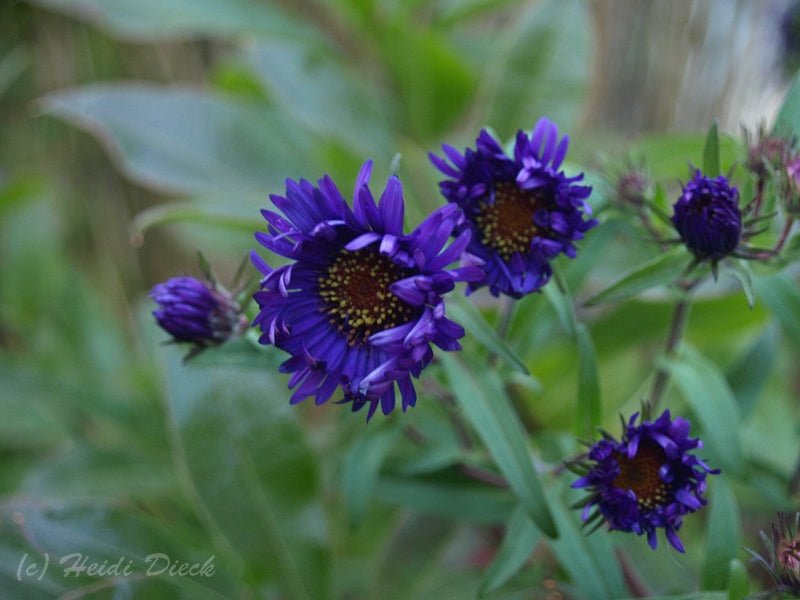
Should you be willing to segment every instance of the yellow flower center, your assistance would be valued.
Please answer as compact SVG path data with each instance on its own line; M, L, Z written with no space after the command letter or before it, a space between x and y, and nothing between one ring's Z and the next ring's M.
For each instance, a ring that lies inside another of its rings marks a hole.
M343 250L318 280L318 292L324 303L323 311L329 316L329 322L345 335L351 346L362 343L372 334L407 323L418 315L419 309L406 303L388 289L392 283L411 275L410 271L397 265L387 257L368 248L351 252Z

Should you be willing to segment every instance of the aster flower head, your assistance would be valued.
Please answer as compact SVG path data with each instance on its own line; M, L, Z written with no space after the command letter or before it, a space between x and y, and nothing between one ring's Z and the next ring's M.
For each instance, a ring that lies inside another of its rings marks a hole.
M460 210L451 204L435 211L410 233L403 233L404 202L400 180L392 175L377 204L368 185L372 164L369 160L360 170L355 186L352 210L328 175L320 179L316 187L306 180L286 180L286 196L271 195L272 202L284 215L263 209L268 231L255 233L257 241L267 249L289 259L290 263L273 269L254 252L251 259L264 276L254 297L261 309L253 323L262 330L261 343L274 345L292 355L280 368L291 375L289 388L296 388L290 400L293 404L313 395L317 404L326 402L339 388L354 412L367 405L369 420L379 405L385 415L395 408L397 390L401 395L403 411L417 403L412 377L417 377L433 357L432 344L444 350L458 350L464 328L446 318L443 295L453 289L456 282L479 279L484 273L475 265L446 271L446 267L459 258L469 243L470 231L464 231L451 241L451 234L464 221Z
M684 243L699 261L708 259L715 263L735 251L742 237L742 218L739 206L739 195L736 187L731 186L727 178L723 176L711 178L704 176L700 170L695 170L694 176L686 184L678 201L674 204L672 222Z
M585 474L572 484L572 488L585 488L590 494L581 504L583 508L582 519L587 523L598 520L607 524L609 529L647 535L649 546L657 548L657 529L663 529L667 539L680 553L685 551L677 533L682 524L682 517L705 506L706 477L708 473L717 474L720 470L713 470L690 451L703 447L699 439L689 437L690 422L680 417L672 419L668 409L655 421L643 421L637 426L638 412L623 427L623 435L619 441L604 432L604 438L593 445L588 454L588 460L573 466Z
M440 182L441 192L448 201L459 206L467 218L464 227L474 232L468 248L468 263L483 265L486 278L469 284L468 293L487 285L494 296L502 294L517 298L538 290L549 281L552 274L551 260L562 253L572 258L576 256L575 241L583 238L586 231L596 225L596 220L583 218L592 212L586 201L591 192L591 187L579 184L584 174L568 177L560 169L568 150L569 138L565 136L559 140L557 126L548 119L541 118L530 135L522 131L517 133L513 156L508 156L499 143L484 129L476 139L476 149L468 149L462 154L451 145L443 145L445 159L431 153L429 157L435 166L450 179Z
M202 280L187 276L183 276L170 279L153 287L149 295L160 307L152 312L159 326L171 335L175 343L190 343L195 348L187 355L187 359L207 347L221 344L244 331L247 327L248 323L233 295L211 279Z

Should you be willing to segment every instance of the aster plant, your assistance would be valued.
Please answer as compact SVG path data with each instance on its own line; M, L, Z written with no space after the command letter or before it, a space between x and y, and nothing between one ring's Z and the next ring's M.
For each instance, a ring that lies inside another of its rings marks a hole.
M254 296L260 309L253 323L261 329L260 343L277 346L292 356L281 365L281 371L291 373L292 404L313 396L317 405L328 401L338 389L354 412L366 406L368 420L379 406L386 416L395 408L398 391L403 411L415 405L417 397L413 381L433 359L433 345L447 351L458 350L464 328L447 318L443 296L460 281L477 281L484 275L476 265L447 270L447 266L460 258L470 241L471 231L463 227L463 214L454 204L436 210L410 233L403 233L404 203L401 181L391 175L377 204L369 186L372 161L366 162L357 177L352 210L329 176L322 177L316 187L306 180L287 180L285 196L271 195L272 202L283 214L263 209L268 231L255 234L259 244L290 262L275 269L254 253L253 262L262 274L261 289Z
M584 474L572 484L573 488L585 489L590 493L582 503L582 520L586 523L606 524L608 529L647 535L648 543L654 550L657 546L657 531L661 529L672 546L680 552L684 552L684 547L677 533L682 525L684 516L705 506L706 474L718 474L719 470L712 469L692 452L703 447L699 439L689 437L690 421L681 417L672 418L669 410L665 410L656 420L636 423L639 413L632 415L627 423L623 422L623 433L619 441L605 431L601 440L590 447L587 460L574 462L570 467Z
M441 192L447 201L460 207L466 216L462 227L474 232L468 247L470 263L483 265L485 277L468 285L468 293L486 285L494 296L502 294L515 298L537 291L548 282L553 272L550 262L562 253L573 259L577 253L575 243L598 222L586 217L592 213L587 201L592 191L590 186L582 185L583 173L568 177L561 168L568 149L569 137L559 138L557 126L547 118L541 118L530 134L518 130L512 156L508 156L498 141L486 130L482 130L476 141L476 149L467 148L463 154L450 145L443 145L444 158L430 153L431 162L448 178L440 183Z

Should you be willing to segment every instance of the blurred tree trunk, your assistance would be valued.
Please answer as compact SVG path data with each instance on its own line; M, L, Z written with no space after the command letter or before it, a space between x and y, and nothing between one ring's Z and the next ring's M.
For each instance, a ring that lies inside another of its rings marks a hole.
M588 127L631 133L654 130L703 130L715 119L728 131L737 131L742 124L750 128L764 120L771 121L786 88L780 65L782 42L779 34L781 20L791 0L593 0L592 6L595 46L593 72L585 120Z

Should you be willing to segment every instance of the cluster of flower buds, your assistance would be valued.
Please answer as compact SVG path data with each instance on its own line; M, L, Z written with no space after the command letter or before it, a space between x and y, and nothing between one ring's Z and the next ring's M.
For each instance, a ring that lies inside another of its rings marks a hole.
M795 598L800 594L800 511L793 516L779 512L777 522L771 523L771 537L762 531L761 537L766 548L766 557L752 550L748 549L754 560L763 566L771 576L776 586L773 591L778 594L788 594Z
M687 272L699 264L708 262L716 278L719 263L728 257L765 261L776 258L785 247L793 228L794 219L800 214L800 153L796 138L766 132L762 126L755 135L745 132L747 155L744 165L753 178L752 197L742 198L741 192L732 182L731 173L723 175L694 168L672 207L672 215L666 214L666 206L655 198L660 194L663 199L663 190L652 185L644 165L630 160L612 176L614 205L626 213L634 212L650 237L664 248L672 244L683 244L692 255L693 261ZM776 231L772 247L763 248L756 245L755 238L768 231ZM775 223L781 217L783 224Z

